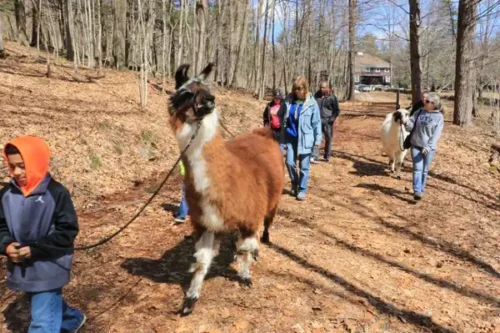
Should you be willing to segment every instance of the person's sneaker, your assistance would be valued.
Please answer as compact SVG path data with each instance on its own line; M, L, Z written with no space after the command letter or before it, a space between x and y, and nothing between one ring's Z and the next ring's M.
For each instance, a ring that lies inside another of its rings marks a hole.
M184 223L186 219L185 217L177 216L174 221L174 222L179 223Z
M306 192L299 192L296 198L296 199L300 201L304 201L306 198Z
M325 163L329 163L330 161L330 159L329 158L325 158L324 161Z
M83 317L81 322L77 328L73 331L72 332L72 333L76 333L83 327L85 323L87 318L85 314L82 313Z
M319 161L314 158L311 158L310 161L311 164L319 164Z
M422 193L415 193L414 196L414 200L416 201L420 201L422 199L423 195Z

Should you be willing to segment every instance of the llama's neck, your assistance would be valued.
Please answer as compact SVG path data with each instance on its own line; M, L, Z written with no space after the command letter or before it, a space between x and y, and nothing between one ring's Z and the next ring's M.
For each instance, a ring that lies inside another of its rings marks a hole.
M218 126L218 114L215 109L212 113L203 118L198 133L192 142L190 147L186 152L185 156L188 162L187 167L191 169L195 188L198 193L202 193L206 191L210 185L211 180L208 175L208 164L203 154L204 147L220 135L217 130ZM188 144L197 127L197 123L184 123L182 127L177 132L176 136L180 150L183 151Z

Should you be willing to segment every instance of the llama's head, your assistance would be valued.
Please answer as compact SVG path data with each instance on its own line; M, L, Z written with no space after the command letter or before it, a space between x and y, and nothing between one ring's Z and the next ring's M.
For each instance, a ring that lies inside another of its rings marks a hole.
M409 116L409 111L406 109L403 108L398 110L393 113L393 118L394 122L398 123L405 122L408 120Z
M213 67L212 62L205 67L200 74L192 78L187 75L190 65L186 64L180 66L175 73L176 89L175 93L170 98L170 106L169 111L171 116L176 116L182 123L187 122L193 122L201 119L215 110L215 96L211 94L209 87L204 82L206 78L211 72Z

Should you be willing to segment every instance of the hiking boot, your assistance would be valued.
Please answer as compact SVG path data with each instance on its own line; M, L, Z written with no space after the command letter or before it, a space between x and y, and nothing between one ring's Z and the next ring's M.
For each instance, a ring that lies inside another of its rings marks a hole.
M306 198L306 192L299 192L296 198L299 201L304 201Z
M293 185L292 186L290 190L290 195L294 197L296 197L298 192L297 191L297 187Z
M414 200L416 201L420 201L422 199L423 195L422 193L415 193L414 196Z
M183 223L187 220L186 219L185 217L177 216L174 221L174 222L179 223Z

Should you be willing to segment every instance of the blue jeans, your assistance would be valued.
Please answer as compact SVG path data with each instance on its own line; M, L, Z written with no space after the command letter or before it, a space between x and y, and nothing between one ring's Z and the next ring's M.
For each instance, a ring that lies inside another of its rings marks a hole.
M426 181L430 165L435 155L435 151L430 151L424 156L420 149L412 146L411 148L411 152L413 163L413 190L415 194L422 194L424 191L426 185Z
M186 199L186 192L185 185L183 185L182 190L182 198L179 207L177 215L177 217L186 218L186 217L188 213L188 205Z
M61 329L69 331L75 331L80 325L84 317L82 312L76 309L70 308L63 299L61 289L51 290L51 291L32 293L28 293L31 301L31 322L29 328L28 333L59 333Z
M297 156L297 138L287 138L287 142L286 145L287 149L286 154L286 164L287 168L291 181L293 187L298 186L298 192L307 192L310 166L310 160L311 154L302 154ZM300 166L300 178L297 172L297 167L296 165L297 157L299 158Z

